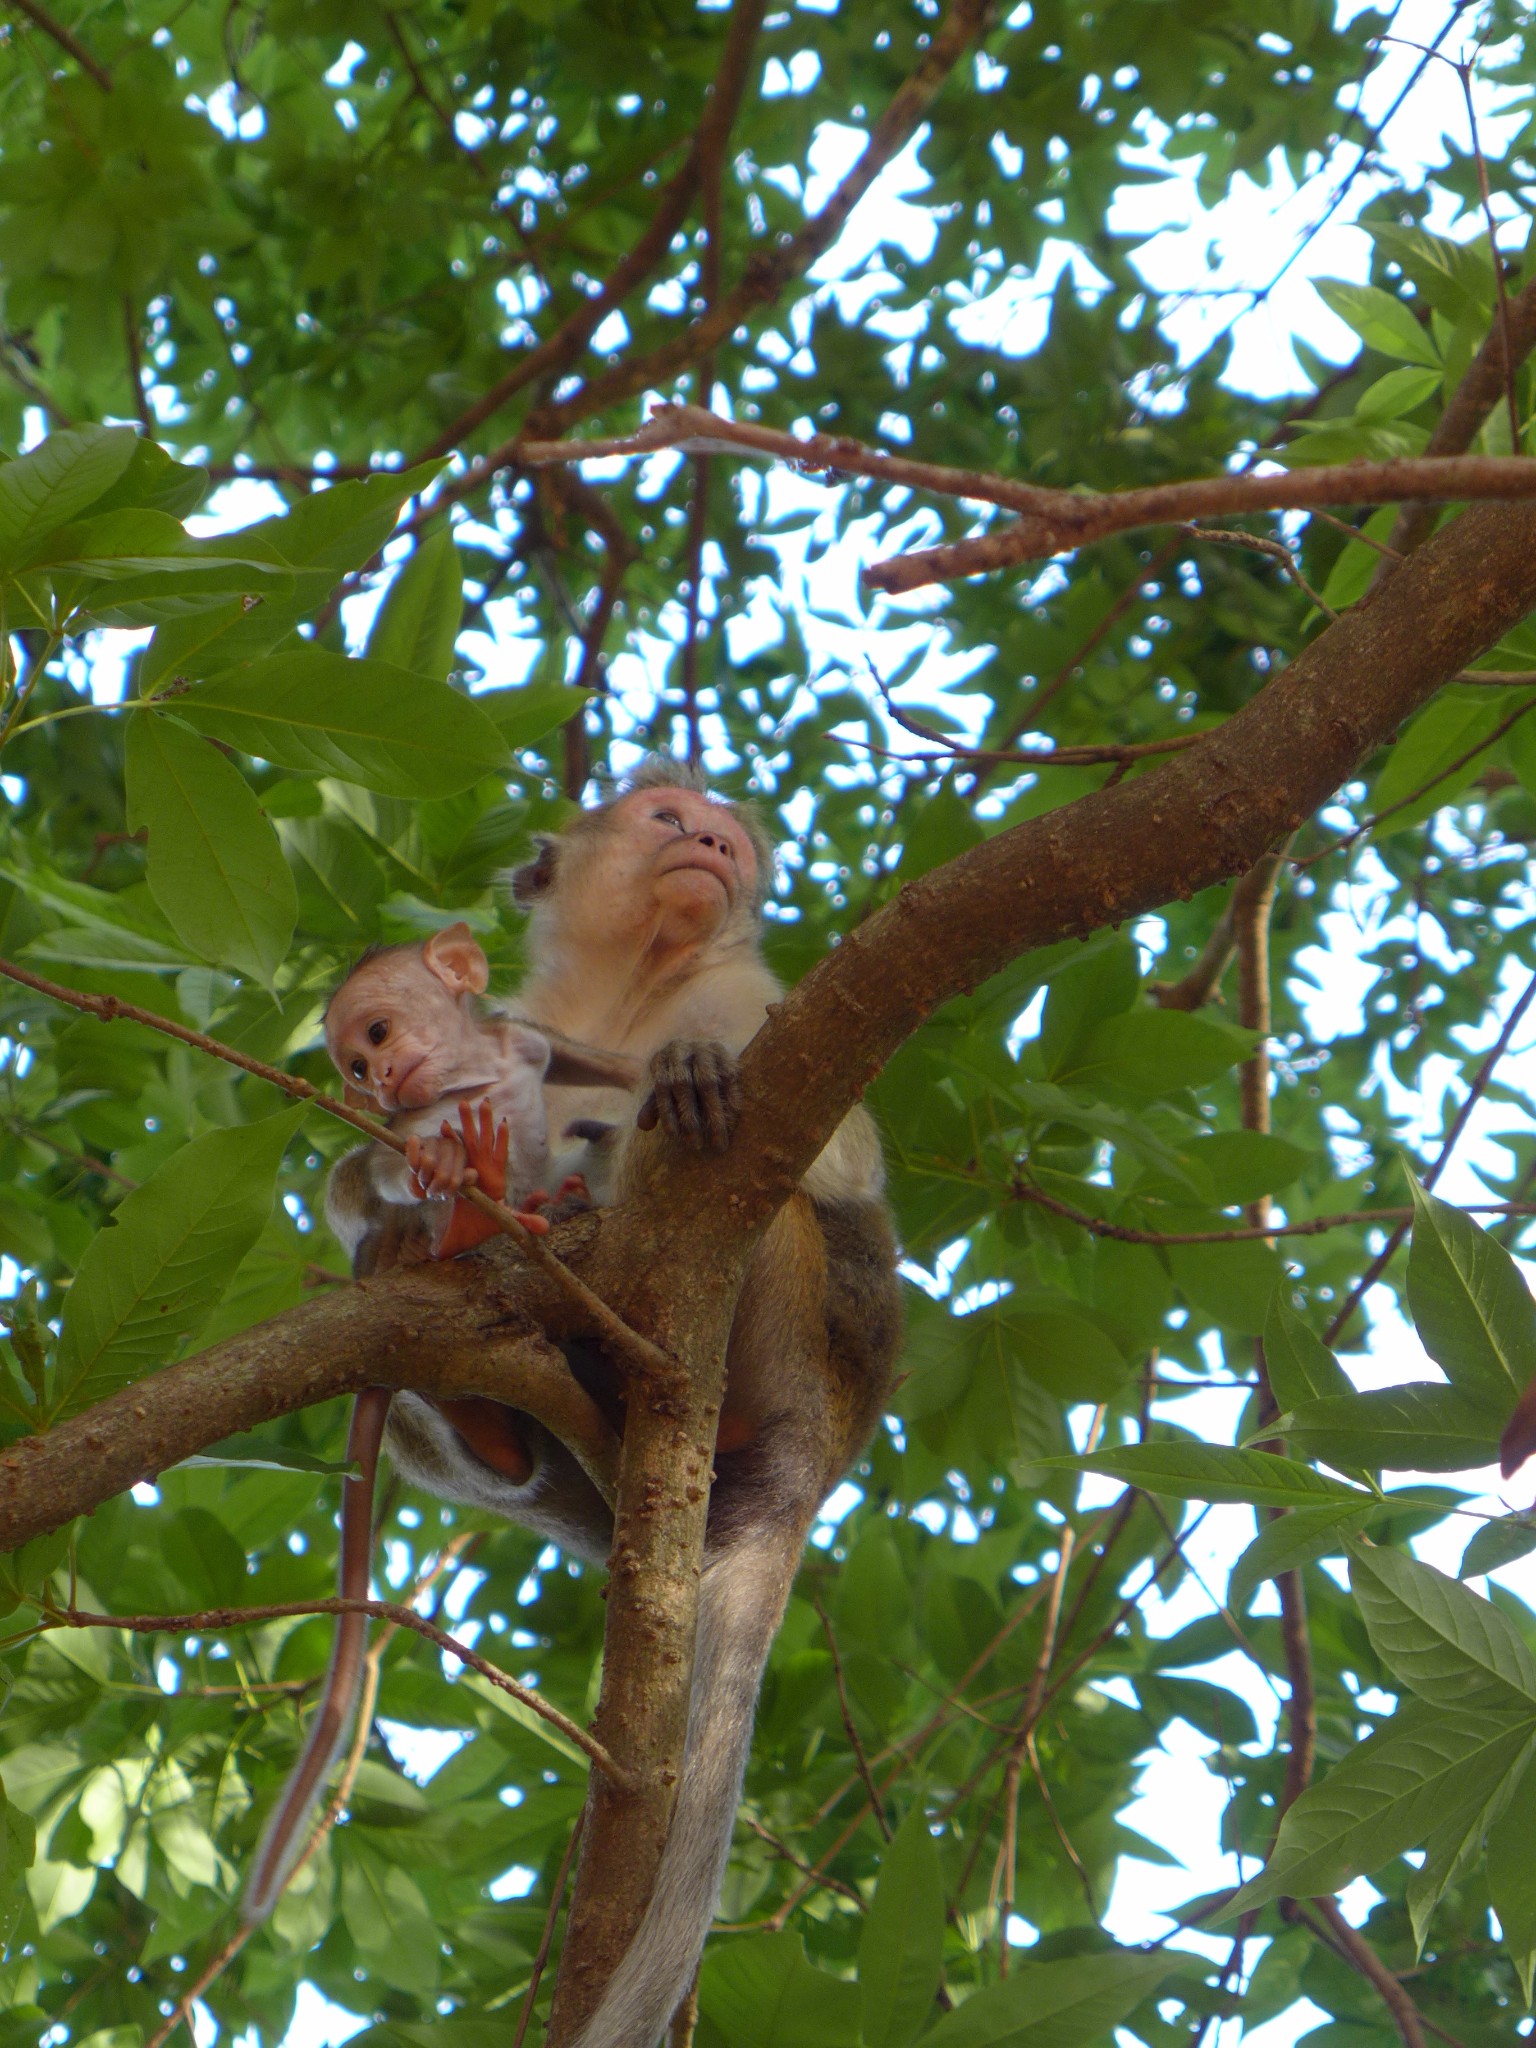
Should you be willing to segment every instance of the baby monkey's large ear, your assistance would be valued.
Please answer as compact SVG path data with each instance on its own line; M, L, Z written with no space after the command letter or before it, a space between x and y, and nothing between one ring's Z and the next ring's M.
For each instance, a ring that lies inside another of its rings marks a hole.
M508 888L515 903L524 908L529 908L551 889L555 881L559 857L559 841L555 835L535 834L534 841L536 850L534 860L520 867L505 870L501 878Z
M423 963L452 995L483 993L488 986L489 968L487 956L467 924L460 922L428 937L422 948Z

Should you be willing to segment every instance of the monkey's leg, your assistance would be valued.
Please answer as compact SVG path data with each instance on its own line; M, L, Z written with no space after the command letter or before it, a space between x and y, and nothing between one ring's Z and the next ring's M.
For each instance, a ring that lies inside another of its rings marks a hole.
M348 1730L361 1678L369 1617L355 1612L339 1615L322 1699L311 1724L305 1747L263 1834L242 1901L242 1917L249 1922L260 1922L275 1905L304 1846L304 1828L333 1759ZM361 1467L360 1476L343 1480L339 1588L343 1598L367 1599L371 1564L373 1500L380 1444L392 1397L390 1388L368 1388L356 1397L346 1454Z

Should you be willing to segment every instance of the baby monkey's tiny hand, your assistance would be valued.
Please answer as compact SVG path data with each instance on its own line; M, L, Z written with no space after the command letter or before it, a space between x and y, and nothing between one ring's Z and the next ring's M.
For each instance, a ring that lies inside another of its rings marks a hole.
M406 1140L406 1158L413 1175L413 1190L419 1199L443 1199L456 1195L462 1187L476 1185L476 1173L469 1163L466 1148L445 1121L440 1136L424 1138L411 1137Z

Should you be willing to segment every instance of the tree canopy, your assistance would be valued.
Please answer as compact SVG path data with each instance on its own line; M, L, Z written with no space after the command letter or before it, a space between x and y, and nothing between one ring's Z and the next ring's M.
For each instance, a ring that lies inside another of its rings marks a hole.
M895 1410L817 1529L770 1666L726 1890L698 1987L700 2048L1217 2046L1309 2003L1318 2048L1507 2042L1529 2009L1536 1958L1536 1612L1498 1574L1536 1550L1536 1520L1490 1498L1486 1468L1536 1361L1536 1314L1518 1258L1536 1216L1530 1063L1536 774L1536 466L1529 29L1506 0L1448 10L1421 47L1395 13L1289 6L731 0L312 0L257 9L198 0L8 0L0 15L0 1221L7 1337L0 1347L0 2047L156 2048L182 2025L275 2044L307 1979L386 2043L481 2048L544 2025L588 1773L646 1756L644 1728L588 1736L604 1628L601 1577L518 1529L396 1486L384 1496L365 1720L307 1859L268 1926L242 1930L237 1890L325 1669L348 1392L372 1381L445 1386L476 1343L514 1383L537 1362L494 1322L580 1320L574 1292L504 1243L452 1268L349 1289L322 1187L356 1133L324 1110L323 1000L360 949L467 920L510 988L523 934L497 874L648 747L700 761L780 845L767 953L794 993L748 1053L737 1144L559 1244L586 1284L708 1380L744 1245L867 1083L911 1285ZM1172 198L1195 213L1297 180L1308 203L1189 343L1199 284L1156 290L1126 194ZM1255 397L1234 369L1237 333L1341 209L1358 218L1369 273L1318 287L1352 342L1333 362L1295 335L1293 389ZM1220 1822L1153 1842L1126 1818L1150 1765L1178 1755ZM1485 120L1423 144L1423 177L1398 172L1382 128L1451 79ZM648 1328L629 1277L642 1266L699 1315ZM1428 1355L1389 1387L1359 1369L1369 1329L1412 1358ZM659 1453L635 1401L619 1513ZM1136 1873L1158 1933L1127 1920Z

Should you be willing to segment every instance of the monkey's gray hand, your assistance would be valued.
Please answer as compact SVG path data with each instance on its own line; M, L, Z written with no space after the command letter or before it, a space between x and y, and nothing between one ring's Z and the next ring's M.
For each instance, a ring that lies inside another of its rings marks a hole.
M642 1104L636 1121L643 1131L660 1126L697 1149L726 1151L739 1113L740 1096L737 1058L716 1040L679 1040L670 1041L653 1056L651 1064L651 1091Z

